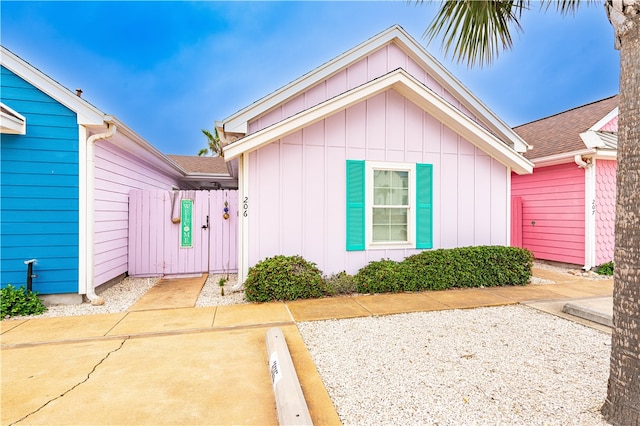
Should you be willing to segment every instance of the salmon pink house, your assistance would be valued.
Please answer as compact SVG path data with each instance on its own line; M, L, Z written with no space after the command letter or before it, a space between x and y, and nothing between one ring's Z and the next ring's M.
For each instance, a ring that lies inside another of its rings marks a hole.
M534 173L527 176L512 174L512 193L514 206L512 239L513 245L530 249L536 258L579 265L587 270L613 260L616 187L618 96L614 96L513 128L517 133L531 145L532 149L525 154L535 165Z
M249 267L264 259L278 254L300 255L313 262L326 274L344 271L355 273L370 261L384 258L401 259L420 250L478 245L510 245L511 176L532 173L532 163L522 155L528 148L527 143L491 111L400 27L394 26L216 124L223 143L226 161L239 159L239 282L243 281Z

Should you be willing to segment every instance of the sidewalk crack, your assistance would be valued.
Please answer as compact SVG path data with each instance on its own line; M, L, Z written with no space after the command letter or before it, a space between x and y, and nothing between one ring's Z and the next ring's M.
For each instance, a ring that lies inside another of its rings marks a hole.
M107 353L92 369L87 375L86 378L81 381L65 391L61 394L51 399L33 411L29 413L21 418L9 424L9 426L12 426L19 423L40 411L41 410L51 403L57 400L62 398L75 389L89 380L91 376L101 364L107 360L112 354L121 350L124 345L131 336L127 336L121 343L118 348L112 350Z

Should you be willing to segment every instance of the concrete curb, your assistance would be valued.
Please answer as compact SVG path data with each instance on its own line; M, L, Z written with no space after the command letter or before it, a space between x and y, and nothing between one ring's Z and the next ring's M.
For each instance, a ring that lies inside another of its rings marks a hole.
M275 397L279 425L313 425L311 418L283 333L280 328L270 328L266 334L266 341L267 353L269 357L269 365Z
M597 323L603 325L610 327L614 327L613 326L612 316L596 310L590 308L579 303L566 303L562 309L562 311L571 315Z

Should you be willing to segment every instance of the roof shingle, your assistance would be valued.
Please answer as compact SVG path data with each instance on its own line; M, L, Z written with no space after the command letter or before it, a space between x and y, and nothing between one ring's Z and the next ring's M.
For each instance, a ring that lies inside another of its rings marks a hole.
M222 157L189 156L177 155L166 155L174 161L188 172L193 173L208 173L229 175L226 162Z
M528 144L533 145L533 149L524 154L527 159L534 159L581 150L587 148L579 135L586 131L618 106L620 96L616 95L611 97L585 105L522 125L513 128Z

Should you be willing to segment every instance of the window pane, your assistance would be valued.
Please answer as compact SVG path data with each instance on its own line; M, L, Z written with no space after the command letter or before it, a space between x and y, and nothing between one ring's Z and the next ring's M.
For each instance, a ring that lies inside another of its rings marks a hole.
M389 227L389 241L407 241L407 231L406 226L394 225L393 225Z
M407 241L407 208L373 208L373 242L398 241Z
M373 241L379 242L382 241L389 241L389 230L388 226L378 226L374 225L373 228Z
M395 225L405 225L406 227L407 221L407 210L405 209L388 209L389 211L389 223Z
M398 205L409 206L408 193L408 171L374 170L374 197L373 204L378 206L387 205Z
M405 206L408 205L408 189L394 189L396 188L392 189L392 200L390 204L391 205L401 205Z
M382 189L378 188L374 188L374 202L373 200L374 205L390 205L391 203L386 201L390 198L390 195L389 190L384 188Z

